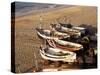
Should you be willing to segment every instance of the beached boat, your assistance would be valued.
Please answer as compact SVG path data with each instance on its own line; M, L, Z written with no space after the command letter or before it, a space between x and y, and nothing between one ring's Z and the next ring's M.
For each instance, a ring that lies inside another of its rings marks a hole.
M77 51L83 49L83 46L81 44L70 42L57 39L52 39L54 40L47 40L48 45L54 48L57 48L55 47L63 49L64 50L73 51Z
M62 39L71 37L67 34L59 32L56 31L56 33L55 31L53 36L50 34L53 33L49 30L41 29L38 28L36 29L37 31L38 36L44 39L56 39L54 38Z
M81 32L81 34L85 34L87 29L83 27L74 26L73 28L72 26L72 29L77 30Z
M65 24L63 23L59 23L62 27L69 28L80 31L82 33L80 34L85 34L86 32L86 28L78 26L73 26L73 25L69 23Z
M68 51L65 51L61 49L57 48L52 48L48 47L44 48L46 47L41 47L40 49L40 53L43 59L47 60L56 61L70 62L75 62L76 58L76 53Z
M55 28L55 30L60 32L65 33L76 38L80 37L81 36L81 32L78 30L70 28L64 27L60 25L59 25L52 26Z

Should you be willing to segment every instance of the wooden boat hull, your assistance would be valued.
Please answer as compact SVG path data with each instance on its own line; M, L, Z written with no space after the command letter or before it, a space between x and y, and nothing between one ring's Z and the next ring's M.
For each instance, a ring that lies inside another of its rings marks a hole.
M80 34L85 34L86 32L86 28L82 27L74 26L69 23L68 24L58 23L63 27L68 28L79 31L80 32L82 33Z
M81 36L81 33L77 30L72 29L64 27L61 27L62 29L58 31L69 34L70 36L79 37Z
M68 28L60 25L61 26L57 25L55 25L52 27L56 29L55 30L60 32L65 33L69 35L75 37L73 38L77 38L81 36L81 32L78 30L72 28Z
M80 34L85 34L86 32L86 28L82 27L72 27L72 29L77 30L80 32L82 33Z
M44 29L40 30L42 29L37 29L37 34L40 38L45 39L62 39L71 37L67 34L61 33L59 32L55 32L55 36L51 36L50 34L50 30L42 30Z
M73 51L77 51L83 49L83 46L79 44L74 43L61 40L56 41L58 40L47 40L48 45L51 47L56 48L54 47L60 48L64 50ZM63 43L59 43L58 41L62 42ZM65 42L65 44L61 44L64 43ZM72 47L71 48L71 46L72 46Z
M43 48L42 51L40 48L40 54L42 57L42 58L46 60L57 61L70 62L75 62L76 58L76 53L72 52L66 51L64 53L70 53L68 55L64 55L60 56L49 53L46 53ZM63 54L63 51L64 50L59 49L55 48L57 49L52 48L50 49L54 49L53 50L56 54L58 49L58 52L62 52Z

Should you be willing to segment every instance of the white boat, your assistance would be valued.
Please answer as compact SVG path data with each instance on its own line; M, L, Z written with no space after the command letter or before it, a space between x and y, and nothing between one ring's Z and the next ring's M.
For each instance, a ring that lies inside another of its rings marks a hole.
M77 38L81 36L81 32L78 30L70 28L65 27L58 25L56 25L52 27L56 28L54 29L57 31L68 34L68 35L73 36L76 38Z
M58 38L59 39L67 38L71 37L67 34L59 32L55 31L57 32L54 32L54 36L51 35L51 31L49 30L41 29L37 28L37 32L38 36L44 39L54 39Z
M80 31L73 29L64 27L60 27L63 29L61 30L70 35L78 36L77 37L81 36L81 35Z
M54 48L57 48L55 47L63 49L64 50L73 51L77 51L83 49L83 46L80 44L67 41L56 39L52 39L54 40L47 40L48 45Z
M72 28L72 29L77 30L81 32L81 34L85 34L86 32L86 28L82 27L77 27L79 26L75 27L77 26L73 27Z
M42 48L40 49L40 53L43 59L47 60L56 61L70 62L75 62L76 58L76 53L68 51L64 51L64 50L57 48L52 48L48 47L50 48Z
M81 34L85 34L86 32L86 28L78 26L74 26L69 23L65 24L61 23L59 24L63 27L72 29L77 30L81 32Z

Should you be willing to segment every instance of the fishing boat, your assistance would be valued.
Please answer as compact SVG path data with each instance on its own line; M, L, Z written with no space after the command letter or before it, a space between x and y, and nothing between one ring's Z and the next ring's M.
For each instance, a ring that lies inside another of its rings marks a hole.
M57 48L55 47L60 48L64 50L73 51L77 51L83 49L83 46L80 44L66 41L62 40L56 39L51 40L47 39L47 43L50 47Z
M70 62L75 62L76 58L76 53L68 51L65 51L61 49L57 48L45 47L41 47L40 49L40 53L43 59L47 60L56 61Z
M77 38L81 36L81 32L80 31L75 29L69 28L59 25L55 25L51 27L55 28L56 31L68 34L69 35L75 37L73 38Z
M69 28L76 30L78 30L78 31L82 33L80 34L85 34L87 29L83 27L77 26L73 26L73 25L69 23L65 24L63 23L59 23L62 27Z
M55 31L53 35L52 36L52 32L49 30L36 28L38 36L44 39L57 39L55 38L61 39L68 38L71 37L67 34Z
M73 28L72 26L72 29L77 30L81 32L81 34L85 34L87 29L83 27L74 26Z

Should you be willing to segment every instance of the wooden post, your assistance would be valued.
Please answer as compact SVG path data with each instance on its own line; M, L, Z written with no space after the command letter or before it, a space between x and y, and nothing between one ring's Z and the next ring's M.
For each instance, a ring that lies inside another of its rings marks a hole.
M38 59L35 52L34 51L34 56L36 68L36 71L40 70L39 69L38 63Z

